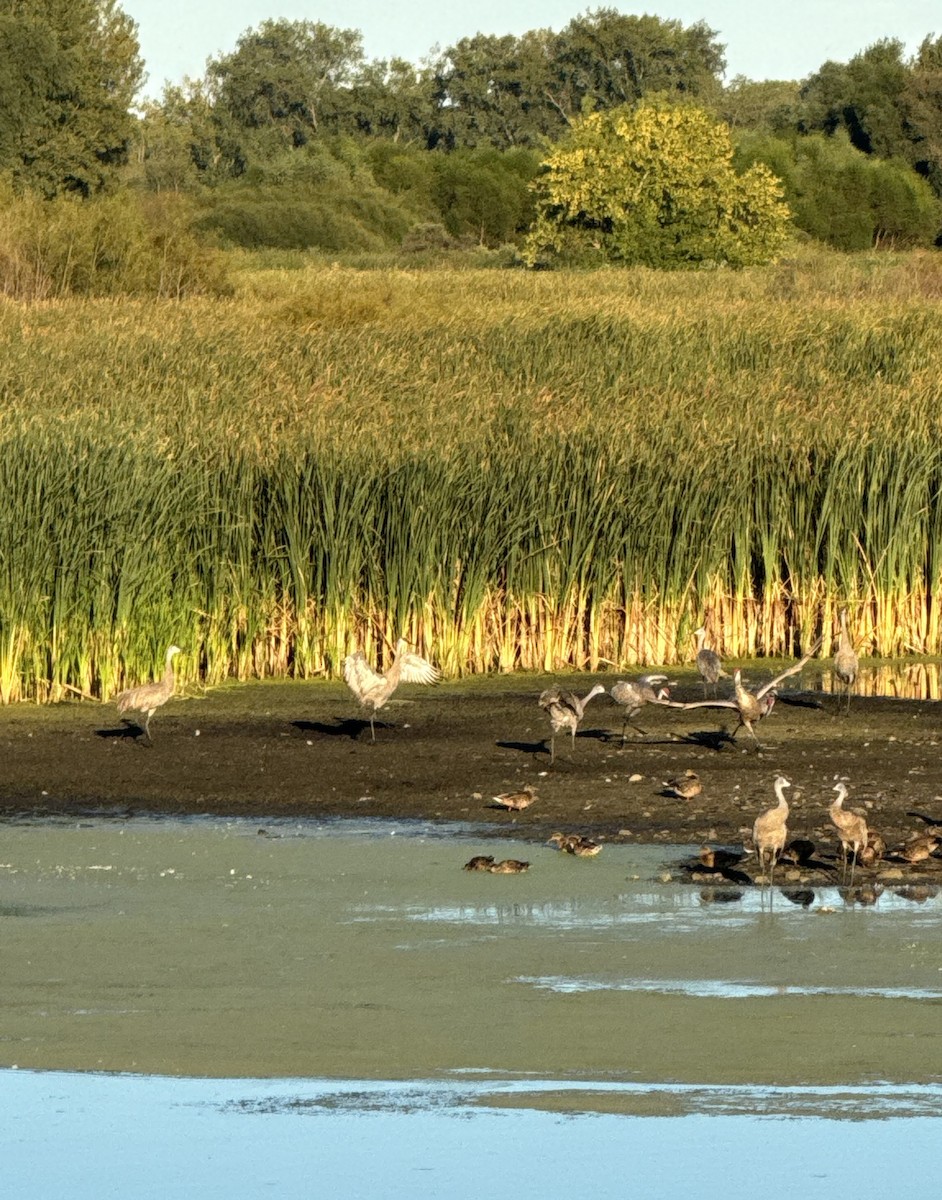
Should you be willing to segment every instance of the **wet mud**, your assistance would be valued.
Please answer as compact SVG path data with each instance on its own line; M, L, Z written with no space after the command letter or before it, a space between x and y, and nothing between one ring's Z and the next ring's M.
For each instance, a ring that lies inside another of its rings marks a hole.
M602 841L741 846L759 812L775 803L772 783L779 773L791 779L789 837L813 843L812 863L796 861L776 869L777 885L844 881L839 845L827 814L837 779L848 781L847 809L859 809L887 844L886 859L855 873L854 884L920 885L942 875L940 852L916 864L893 857L908 837L942 830L942 705L938 701L854 696L848 713L838 697L808 686L783 692L772 713L758 725L758 749L728 709L644 708L622 746L622 710L606 695L591 701L574 744L567 733L556 736L556 762L550 763L548 720L536 702L549 677L513 676L453 682L433 688L404 687L378 715L373 743L367 718L342 683L248 683L175 698L154 716L149 745L137 729L122 722L113 706L77 702L42 708L22 706L0 710L0 811L9 815L154 813L240 815L259 819L290 816L420 819L483 823L480 832L538 843L559 830ZM702 700L700 680L690 671L672 674L674 700ZM698 775L702 790L690 800L671 794L664 783L689 771ZM491 797L525 788L535 787L534 801L519 811L498 807ZM609 686L618 676L589 675L555 679L582 695L597 681ZM726 883L692 861L686 875L696 884ZM772 672L761 666L751 673L756 683Z

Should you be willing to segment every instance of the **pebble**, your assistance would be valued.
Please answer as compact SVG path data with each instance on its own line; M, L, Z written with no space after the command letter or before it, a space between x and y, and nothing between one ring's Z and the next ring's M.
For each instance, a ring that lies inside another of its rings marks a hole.
M635 783L642 782L644 777L643 775L636 773L629 776L629 783Z

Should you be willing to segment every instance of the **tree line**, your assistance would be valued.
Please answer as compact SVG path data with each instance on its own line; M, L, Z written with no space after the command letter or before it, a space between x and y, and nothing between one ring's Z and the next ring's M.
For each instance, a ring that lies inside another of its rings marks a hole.
M0 169L13 193L87 198L128 186L143 194L191 196L197 227L232 245L341 249L466 239L493 246L521 240L536 215L532 184L554 147L565 146L582 120L647 101L693 107L730 126L738 172L763 164L779 178L795 224L811 236L849 250L879 243L932 244L942 225L942 38L927 37L912 57L896 39L882 40L843 63L828 62L803 81L752 81L741 76L724 85L725 49L709 26L597 8L576 16L558 33L541 28L516 36L472 35L414 65L402 59L369 60L358 31L305 20L270 19L242 34L232 51L209 60L202 78L169 85L160 98L134 107L145 74L135 25L115 0L0 0Z

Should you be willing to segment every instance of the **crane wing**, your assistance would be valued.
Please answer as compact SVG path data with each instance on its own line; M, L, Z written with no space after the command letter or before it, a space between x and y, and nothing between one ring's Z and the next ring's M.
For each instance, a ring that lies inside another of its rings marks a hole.
M404 652L397 660L400 672L400 680L409 683L432 684L440 680L440 671L424 658L412 652Z
M553 687L543 692L539 699L539 706L548 710L555 710L561 713L569 713L581 718L583 706L578 699L572 692Z
M734 709L738 711L740 705L734 700L707 700L692 702L658 701L664 706L685 709L693 709L705 707L717 707Z
M124 691L116 697L115 702L118 712L123 713L130 710L146 711L152 707L157 708L168 699L172 689L165 688L161 682L144 684Z
M820 648L822 639L818 639L809 652L797 663L788 668L767 683L762 685L755 693L757 699L761 699L782 681L787 678L800 672L809 661L813 658Z
M386 683L385 677L379 674L369 665L363 652L359 651L346 657L344 661L344 677L347 684L361 702L366 702L371 699L377 688L382 688Z

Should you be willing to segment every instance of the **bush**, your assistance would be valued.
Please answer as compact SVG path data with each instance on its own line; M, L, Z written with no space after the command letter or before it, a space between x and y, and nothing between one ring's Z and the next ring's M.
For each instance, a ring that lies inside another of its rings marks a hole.
M737 146L736 161L741 166L762 162L779 176L797 228L839 250L856 251L889 244L904 247L928 246L934 243L942 223L942 209L929 184L900 160L884 160L855 149L844 132L830 136L818 133L789 139L766 136L745 136Z
M524 233L535 217L535 204L530 185L539 167L539 154L529 150L498 151L492 147L472 150L457 150L451 153L435 156L432 197L449 232L455 236L470 235L483 245L495 247Z
M0 292L14 298L28 300L70 295L108 295L125 294L170 297L224 292L229 289L221 259L209 248L199 242L191 230L191 205L180 195L143 196L131 191L85 200L69 195L46 201L34 193L17 196L9 182L0 186L0 207L4 217L0 242Z

